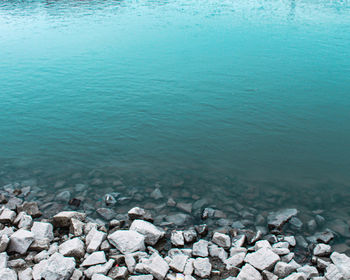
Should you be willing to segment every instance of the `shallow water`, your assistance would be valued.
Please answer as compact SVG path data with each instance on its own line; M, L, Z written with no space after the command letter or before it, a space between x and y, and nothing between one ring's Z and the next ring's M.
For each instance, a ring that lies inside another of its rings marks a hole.
M45 173L55 173L63 177L72 170L88 170L114 167L119 172L136 178L139 173L151 178L146 182L140 180L139 185L153 184L167 177L190 178L198 183L208 177L229 192L238 191L225 181L234 178L252 181L264 191L264 182L272 182L275 189L291 184L296 192L309 186L314 186L326 196L336 191L349 193L350 160L350 3L346 1L152 1L1 1L0 6L0 165L4 179L10 173L26 180L39 169ZM198 186L188 190L196 193Z

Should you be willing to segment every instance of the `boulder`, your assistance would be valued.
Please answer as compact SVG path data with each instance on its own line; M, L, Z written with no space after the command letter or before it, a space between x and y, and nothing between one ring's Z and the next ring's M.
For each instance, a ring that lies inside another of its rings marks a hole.
M26 253L29 247L32 243L34 240L34 235L32 232L22 229L20 229L13 234L12 234L10 238L9 251L12 252L16 252L20 254L22 254Z
M250 264L257 269L261 270L270 270L280 259L280 257L271 250L267 248L262 248L257 251L253 253L247 254L244 261Z
M80 258L84 256L85 252L85 246L83 241L82 241L77 237L66 241L59 246L59 253L66 257L71 257Z

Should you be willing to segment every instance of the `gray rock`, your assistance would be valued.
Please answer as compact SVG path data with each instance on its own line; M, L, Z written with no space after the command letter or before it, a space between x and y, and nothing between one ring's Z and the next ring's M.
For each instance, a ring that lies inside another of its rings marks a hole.
M333 252L330 257L332 261L337 268L343 275L345 278L350 279L350 257L346 256L348 255L337 253L339 252Z
M104 197L105 204L108 206L110 205L114 205L118 202L117 201L114 195L112 194L106 194Z
M271 272L266 270L262 271L262 273L263 279L268 280L278 280L278 277Z
M163 195L159 188L156 188L151 194L150 196L153 198L157 200L163 198Z
M129 270L125 267L123 266L119 266L117 267L113 267L109 273L108 272L108 276L112 278L113 279L127 279L128 271Z
M60 193L56 195L56 200L68 203L71 197L71 193L67 190L67 191L60 192Z
M18 226L18 228L28 229L28 230L32 227L33 221L32 217L29 215L25 214L25 212L20 212L15 221L14 220L14 224Z
M167 216L166 215L166 220L170 223L174 224L178 226L183 226L185 224L190 222L191 220L191 216L187 214L181 213L176 214Z
M202 278L206 278L210 276L211 272L212 266L208 258L196 258L193 263L194 271L195 275L196 275Z
M90 278L95 274L100 274L107 275L111 268L112 268L115 261L116 260L110 259L109 259L107 263L93 266L89 267L88 269L84 271L84 275L88 278Z
M0 269L1 280L17 280L17 275L15 271L11 269L7 268L4 268Z
M98 208L96 211L103 219L108 220L108 221L114 219L116 215L115 211L109 208Z
M22 229L20 229L13 234L12 234L10 238L9 251L12 252L16 252L22 254L26 253L29 247L32 243L34 240L34 235L32 232Z
M184 239L186 243L190 243L195 241L197 237L197 234L194 228L191 228L193 229L189 229L184 231L183 232Z
M226 266L226 269L229 270L233 269L236 267L240 267L243 263L246 255L247 249L243 248L236 247L232 247L230 250L230 257L224 262Z
M222 262L225 262L228 256L228 254L223 248L218 246L215 244L210 244L209 247L209 253L211 257L215 257L219 258Z
M86 215L87 214L74 211L64 211L57 214L53 217L53 222L55 226L60 227L69 227L71 223L71 219L74 218L80 221L84 221L86 217Z
M7 268L8 264L8 258L9 258L6 252L2 252L4 253L0 253L0 269L5 268Z
M313 252L314 255L319 257L328 256L331 254L332 250L330 245L324 244L320 243L322 244L317 244L314 249Z
M118 250L124 254L130 253L138 251L144 251L145 249L145 245L144 243L145 237L141 234L135 231L129 230L118 230L108 236L108 239L110 243L118 249Z
M178 203L177 203L176 207L185 212L190 213L192 212L192 204L190 203L186 203L180 202Z
M344 278L343 273L338 270L337 266L333 265L335 264L330 264L326 269L325 274L324 274L327 280L346 280L350 278Z
M65 257L59 253L55 253L48 259L42 261L34 266L33 271L33 276L34 280L39 280L43 279L48 280L69 280L72 275L74 271L75 267L75 262L74 258Z
M231 241L229 236L225 234L217 232L215 232L212 238L212 242L216 244L221 247L225 248L226 249L230 248L231 244Z
M246 236L243 234L239 235L235 236L237 237L232 238L232 246L235 247L242 247L244 244L246 240Z
M186 275L192 275L192 274L194 270L193 264L195 259L193 258L189 258L186 263L183 273Z
M75 236L81 236L83 233L84 227L84 223L74 218L72 218L71 221L70 229L70 233L74 235Z
M237 277L237 280L262 280L262 276L260 275L259 271L257 271L254 267L249 264L245 264L242 268L240 272Z
M289 223L292 229L297 230L295 231L300 231L302 229L303 225L302 221L298 218L296 217L292 217L289 221Z
M105 254L103 251L98 251L93 253L87 257L85 259L81 265L82 266L91 266L99 264L102 264L107 262Z
M15 220L16 216L16 212L11 210L7 208L3 209L0 215L0 223L7 224L7 223L11 223Z
M129 229L137 232L145 236L145 243L151 245L151 246L155 245L164 235L166 233L162 230L160 230L155 226L149 222L141 220L134 220Z
M34 235L35 240L43 240L48 239L51 241L54 239L53 228L52 224L44 222L34 222L32 227L31 230L31 231Z
M151 257L149 259L146 265L145 264L145 269L157 279L160 280L164 279L169 269L169 266L167 262L160 256L156 253L153 253Z
M40 217L42 214L40 210L39 209L37 202L24 202L21 206L17 207L17 211L20 212L24 212L31 216L31 217L36 218Z
M66 241L59 246L59 253L66 257L71 257L80 258L84 256L85 252L85 246L83 242L77 237Z
M175 246L184 246L184 240L183 231L172 231L171 236L171 243Z
M274 270L274 274L278 276L279 278L283 278L286 277L292 273L298 268L292 260L290 263L285 263L280 261L276 263Z
M209 255L208 246L208 241L202 239L197 242L193 244L193 253L192 251L193 256L200 257L207 257Z
M314 267L309 265L305 265L303 266L298 268L297 271L298 272L305 274L306 278L308 279L313 278L319 276L318 270Z
M290 208L292 209L285 209L274 212L269 213L268 217L267 218L268 225L270 229L279 229L294 216L296 216L298 212L297 209L296 209Z
M288 277L281 279L284 280L305 280L307 279L305 275L306 274L300 273L292 273L291 275L287 276Z
M131 221L132 220L139 219L143 219L146 214L146 212L143 208L137 207L135 207L133 208L128 211L128 215Z
M44 250L45 251L42 251L34 256L33 261L36 263L42 262L41 261L49 258L50 254L49 255L48 251Z
M151 280L155 279L153 277L153 275L140 275L136 276L131 276L127 279L132 280Z
M72 275L70 280L81 280L83 278L83 274L81 270L77 269L75 269Z
M245 262L247 262L256 268L262 271L263 270L270 270L280 259L280 257L271 250L267 248L262 248L257 251L253 253L247 254L245 258Z

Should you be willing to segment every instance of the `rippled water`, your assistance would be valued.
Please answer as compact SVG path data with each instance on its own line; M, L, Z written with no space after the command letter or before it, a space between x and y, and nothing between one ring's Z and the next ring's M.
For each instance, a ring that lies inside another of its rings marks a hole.
M40 169L49 172L67 172L73 169L87 170L112 166L133 175L140 173L173 174L202 177L210 176L221 185L227 176L279 183L291 181L304 188L311 183L328 184L326 190L349 186L350 168L350 3L346 1L213 1L180 0L168 1L34 1L0 1L0 169L16 171Z

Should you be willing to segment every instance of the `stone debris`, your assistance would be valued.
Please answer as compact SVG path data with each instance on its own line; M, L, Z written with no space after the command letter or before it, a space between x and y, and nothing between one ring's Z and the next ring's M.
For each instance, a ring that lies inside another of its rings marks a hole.
M304 226L298 227L297 209L287 209L260 215L255 209L236 204L240 219L233 221L222 211L206 202L191 204L180 202L176 204L181 210L199 217L204 215L207 223L194 226L191 222L194 218L188 214L180 213L152 218L151 214L146 209L155 208L160 211L166 207L174 207L175 203L166 204L163 195L157 187L152 195L160 204L151 204L146 208L134 207L125 214L116 212L111 208L100 207L96 209L107 209L98 213L113 213L108 217L103 214L105 220L88 217L86 213L71 211L60 212L51 218L38 220L41 214L37 203L12 199L10 207L2 206L0 210L0 280L81 280L85 279L98 280L123 279L138 280L193 280L197 279L256 280L308 280L350 280L350 258L345 254L334 251L334 241L337 237L337 233L321 227L326 224L323 217L308 217ZM129 196L122 196L117 193L110 193L117 202L106 205L122 204L130 201ZM307 228L308 234L303 236L300 228ZM86 208L88 213L94 213L94 206ZM239 222L244 227L231 227ZM252 225L256 226L256 232L250 229ZM130 190L130 197L136 195ZM104 221L112 219L107 225ZM344 252L350 248L345 246Z

